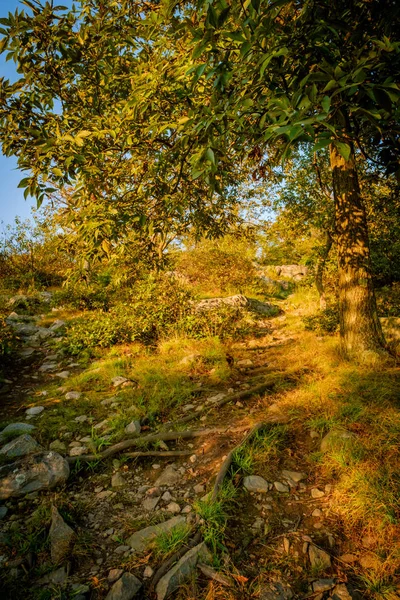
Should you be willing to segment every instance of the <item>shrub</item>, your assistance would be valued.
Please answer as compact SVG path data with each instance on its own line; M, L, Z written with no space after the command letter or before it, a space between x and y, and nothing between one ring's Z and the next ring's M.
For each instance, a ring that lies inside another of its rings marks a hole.
M249 327L249 323L246 319L246 313L241 309L230 306L221 306L217 309L197 312L193 311L182 318L177 324L177 328L180 333L192 338L199 339L207 337L218 337L221 339L235 338L240 334L245 334Z
M106 311L109 309L110 301L110 292L104 286L93 284L88 285L83 283L78 283L72 286L71 285L60 291L55 292L52 301L53 306L65 305L78 310L101 310Z
M0 316L0 362L6 356L10 354L16 345L17 339L13 330L10 326L7 325L5 318Z
M400 282L392 283L392 286L386 286L380 289L377 293L377 297L378 311L380 316L391 317L400 317Z
M314 331L320 334L334 333L338 330L339 324L339 310L338 306L332 306L320 311L316 314L305 317L303 317L303 321L305 325L306 330Z

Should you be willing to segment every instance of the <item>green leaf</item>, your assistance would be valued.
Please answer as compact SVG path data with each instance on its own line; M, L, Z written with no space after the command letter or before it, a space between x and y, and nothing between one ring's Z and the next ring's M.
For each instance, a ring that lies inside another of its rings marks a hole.
M351 148L348 144L343 142L335 141L334 144L341 155L346 161L348 161L350 157L351 153Z
M205 157L209 162L210 162L215 165L215 157L214 152L211 147L206 150Z
M331 139L327 138L322 138L324 139L320 139L314 144L313 151L314 152L315 152L322 149L326 147L331 144Z
M324 112L329 113L331 102L331 98L328 96L324 96L323 100L321 101L321 105L324 111Z

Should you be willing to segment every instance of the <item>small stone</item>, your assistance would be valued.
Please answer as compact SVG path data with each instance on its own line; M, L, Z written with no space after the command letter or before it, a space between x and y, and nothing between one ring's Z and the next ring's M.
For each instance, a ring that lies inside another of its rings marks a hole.
M184 412L188 412L194 409L195 407L195 405L193 404L188 404L184 406L183 405L182 409Z
M112 477L111 482L111 486L114 488L120 488L125 486L126 485L126 481L124 477L120 472L116 472Z
M319 509L315 509L312 514L313 517L316 518L320 518L322 515L322 511Z
M54 563L58 564L64 561L68 557L75 539L75 533L63 520L56 507L53 506L51 512L52 516L52 520L49 534L51 558Z
M156 507L160 499L160 497L149 497L144 500L143 504L143 508L144 510L149 512L153 511Z
M243 480L243 485L249 492L260 493L267 493L269 490L269 485L267 481L263 478L254 474L253 476L246 476Z
M148 564L145 569L143 573L143 577L146 578L151 578L153 576L154 572L154 571Z
M115 549L115 553L120 554L124 554L122 553L126 552L130 550L130 546L126 545L120 545Z
M172 498L171 492L167 491L162 495L161 499L166 502L170 502Z
M327 569L331 567L331 560L329 554L323 550L317 548L314 544L310 544L308 550L310 560L312 567L314 567L323 570Z
M278 481L275 481L274 484L275 489L279 492L282 493L287 493L291 490L289 490L289 486Z
M321 498L325 495L324 491L320 490L317 488L312 488L311 490L311 494L312 498L317 499Z
M75 391L70 391L65 394L65 399L68 400L77 400L81 398L82 394L81 392Z
M118 387L127 382L129 382L130 381L126 378L122 376L115 376L111 381L111 382L114 387Z
M352 597L348 590L347 586L343 583L341 584L337 584L334 588L332 592L332 600L352 600Z
M57 452L61 454L65 453L67 450L66 444L60 440L55 440L49 444L51 445L49 446L50 450Z
M236 365L239 367L243 368L252 367L254 363L253 362L252 360L248 359L244 359L236 362Z
M381 562L377 556L374 553L370 552L363 555L359 558L359 562L361 566L365 569L369 569L376 570L380 568L381 566Z
M25 414L29 416L37 416L43 412L44 411L44 407L42 406L36 406L30 408L25 411Z
M83 446L77 446L79 447L74 447L70 450L69 454L71 457L76 456L81 456L85 454L87 454L88 450L87 447Z
M293 471L287 470L283 470L282 472L282 476L286 479L290 480L296 483L298 483L303 480L307 478L307 474L302 472Z
M196 462L197 458L197 457L195 454L189 457L189 461L193 464Z
M176 514L181 512L181 509L179 505L175 502L171 502L171 503L167 505L166 510L171 513Z
M78 423L83 423L87 421L88 420L88 416L86 415L80 415L73 420Z
M185 517L178 515L162 523L145 528L131 535L127 542L135 552L142 552L147 548L154 538L161 533L170 531L176 527L182 525L186 522Z
M139 421L138 420L134 420L125 427L125 433L130 434L128 435L136 436L140 434L141 430L141 426Z
M195 494L203 494L205 490L205 486L202 484L196 484L193 489Z
M356 562L358 560L356 555L348 553L349 554L344 554L339 557L339 560L347 564L352 564Z
M62 379L68 379L70 375L70 372L68 371L61 371L63 372L56 373L56 376Z
M152 464L152 468L155 470L159 470L161 467L161 465L159 464L154 463L156 464Z
M140 589L142 585L141 581L133 575L129 573L123 573L123 575L116 581L107 595L105 600L132 600L132 599Z
M166 467L156 481L154 485L157 487L172 485L177 484L180 479L180 475L172 465Z
M101 500L104 499L109 498L113 493L112 491L108 490L104 491L103 491L97 494L97 498Z
M321 579L316 581L312 583L313 592L316 593L322 593L331 589L334 587L334 580L332 579Z
M123 570L121 569L116 568L110 570L107 578L109 582L109 583L113 583L119 579L123 573Z
M182 510L181 513L183 514L187 514L191 512L192 511L192 507L190 505L186 505Z

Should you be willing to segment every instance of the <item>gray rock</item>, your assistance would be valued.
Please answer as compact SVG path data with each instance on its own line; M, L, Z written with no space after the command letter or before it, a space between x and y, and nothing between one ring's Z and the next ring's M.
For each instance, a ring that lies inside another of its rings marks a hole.
M49 573L39 580L38 583L46 585L46 584L63 585L67 580L68 576L67 571L65 565L50 573Z
M64 371L61 372L57 373L56 372L56 377L58 377L62 379L68 379L70 376L70 371L66 371L68 370Z
M68 400L78 400L82 396L81 392L75 391L70 391L65 394L65 399Z
M114 584L109 592L106 597L106 600L131 600L140 589L142 585L141 581L133 575L129 573L124 573Z
M341 430L332 430L325 435L321 442L320 448L321 452L325 453L333 449L338 449L345 446L349 444L356 439L356 435L346 430Z
M45 362L39 367L39 371L42 372L50 372L55 370L58 366L57 362Z
M318 593L322 593L329 590L334 587L334 580L332 579L319 579L321 580L314 581L312 585L313 591L313 592Z
M318 499L322 498L325 494L322 490L320 490L317 488L312 488L311 491L311 495L313 499Z
M134 420L125 427L125 433L135 436L140 434L141 430L141 426L139 421L138 420Z
M123 569L119 569L115 568L117 569L111 569L109 573L107 578L110 583L113 583L119 579L123 573Z
M2 520L6 515L8 511L8 508L5 506L0 506L0 520Z
M176 514L181 512L181 509L178 503L174 502L172 502L167 505L166 510L168 512L172 512L170 513Z
M308 549L309 557L312 566L318 569L325 570L331 567L331 559L328 553L312 544L310 544Z
M261 591L260 600L289 600L293 597L293 593L291 587L285 582L278 581L265 585Z
M158 478L154 484L157 487L172 485L178 483L181 478L179 474L172 465L168 465L164 470Z
M111 482L112 487L115 488L120 488L126 486L126 481L124 477L120 472L116 472L112 477Z
M0 454L8 458L16 458L44 450L29 434L24 434L14 439L0 449Z
M73 420L78 423L83 423L87 421L88 420L88 416L86 415L80 415Z
M276 481L275 480L274 485L275 488L278 492L283 493L287 493L291 490L289 490L289 486L283 483Z
M288 480L290 486L290 481L295 482L293 483L298 483L303 480L307 478L307 474L305 473L294 471L287 470L283 470L282 473L283 478Z
M122 376L116 376L111 380L112 384L114 387L118 387L125 383L129 381L128 379Z
M76 447L72 447L69 453L70 456L73 457L78 457L84 455L88 453L88 448L84 446L74 446Z
M65 443L60 440L54 440L54 441L50 443L49 448L53 451L62 454L66 452L67 448Z
M80 583L75 583L71 585L71 588L74 593L75 594L79 594L83 595L89 592L90 591L90 587L87 585ZM76 596L74 594L74 600L76 600Z
M189 577L196 567L198 561L204 562L206 563L211 562L212 559L204 541L190 550L185 554L182 557L171 570L166 573L160 580L156 586L157 600L163 600L171 594Z
M54 322L50 327L50 328L52 331L56 331L64 327L66 322L59 319L55 321Z
M160 499L159 495L158 497L150 497L145 499L143 503L143 508L144 510L149 512L153 511L156 507ZM178 511L176 512L181 512L179 511Z
M150 526L135 533L128 538L127 543L134 551L139 552L144 551L155 537L161 533L168 532L179 525L183 525L186 521L185 517L178 515L162 523L152 526Z
M37 406L29 408L25 411L27 416L36 416L42 413L44 409L44 407L42 406Z
M198 562L197 566L200 571L209 579L216 581L222 585L229 587L234 585L234 580L231 578L217 571L208 565Z
M0 443L6 440L11 438L25 433L29 433L35 429L35 426L27 423L13 423L6 426L0 433Z
M75 538L75 533L63 520L56 507L52 506L51 514L52 518L49 534L51 559L56 565L62 562L69 557Z
M252 476L246 476L243 481L243 485L249 492L262 493L267 493L269 489L269 485L267 481L263 478L259 476L254 475Z
M4 500L12 497L18 497L31 492L54 487L63 483L67 480L70 472L68 462L60 455L54 452L44 452L27 456L7 465L0 467L0 500Z
M347 587L344 583L342 583L335 586L332 592L332 600L352 600L352 596L349 591Z

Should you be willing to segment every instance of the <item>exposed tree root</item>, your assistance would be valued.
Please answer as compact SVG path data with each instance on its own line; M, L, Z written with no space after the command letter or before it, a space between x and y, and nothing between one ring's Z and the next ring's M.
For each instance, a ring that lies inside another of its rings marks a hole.
M133 438L122 441L97 454L68 457L65 458L69 463L82 462L88 462L105 459L130 448L145 445L149 443L160 441L171 441L181 439L188 439L222 433L234 433L248 429L248 426L231 429L228 427L189 431L173 432L162 432L141 437ZM172 456L171 451L161 452L149 452L130 453L139 456Z

